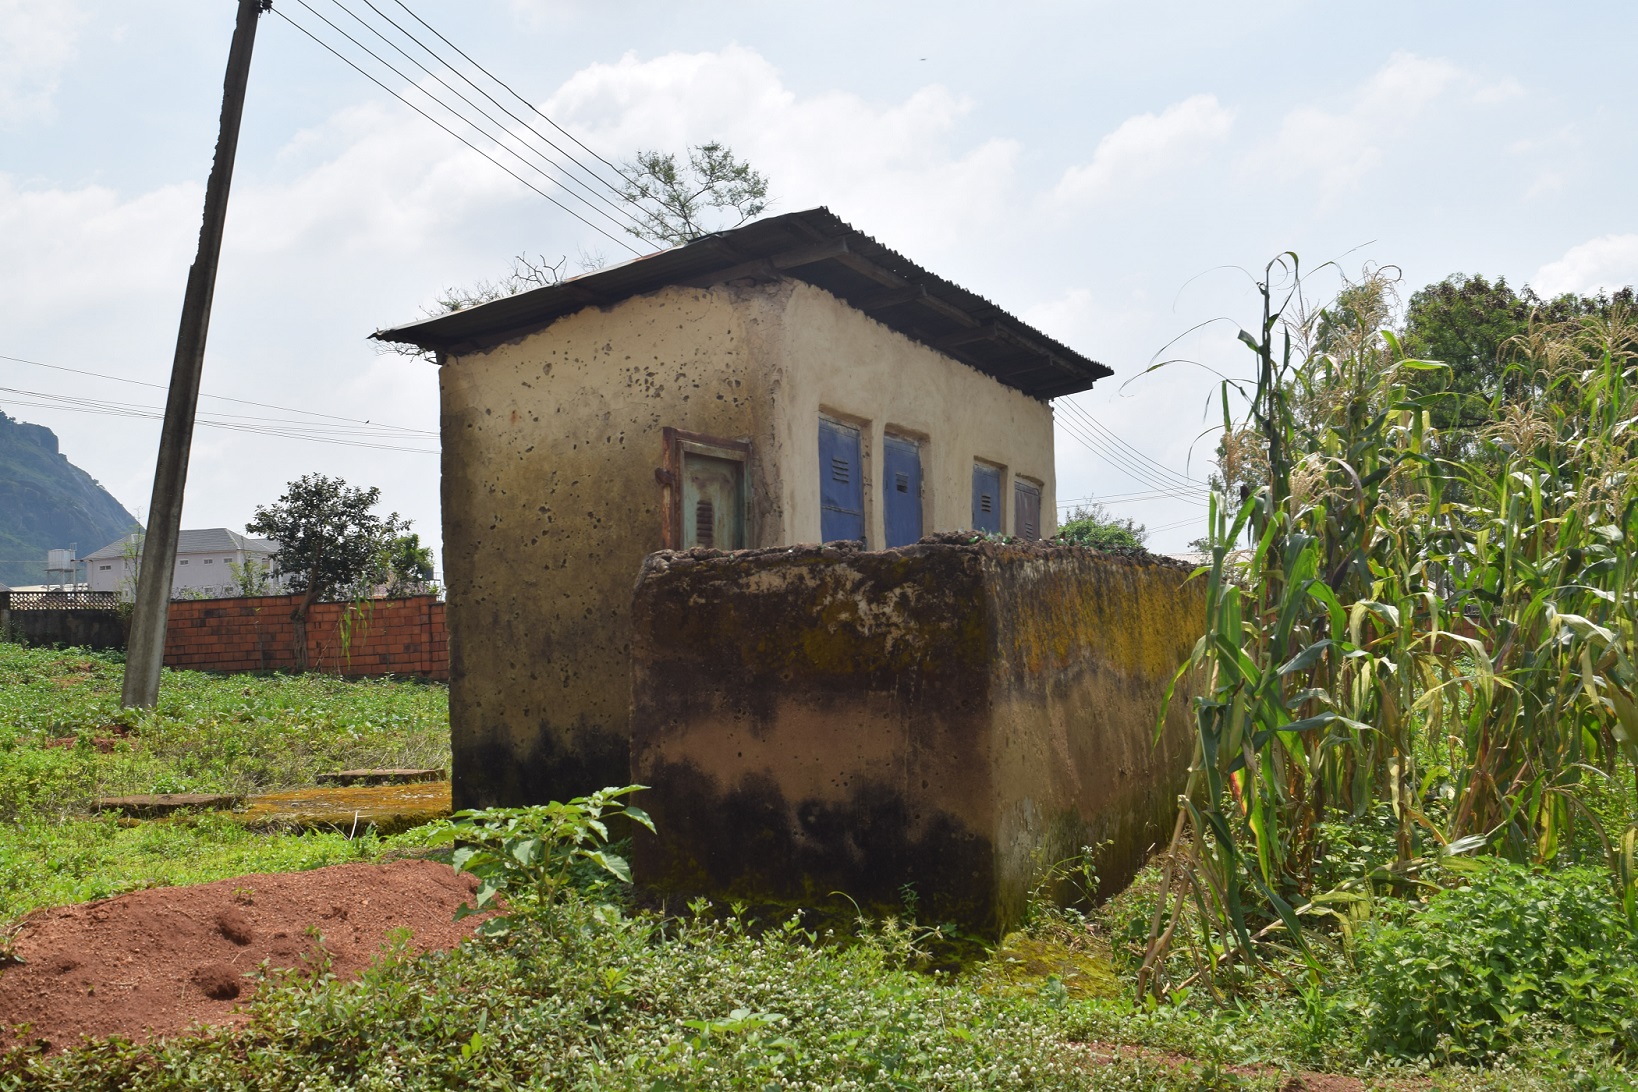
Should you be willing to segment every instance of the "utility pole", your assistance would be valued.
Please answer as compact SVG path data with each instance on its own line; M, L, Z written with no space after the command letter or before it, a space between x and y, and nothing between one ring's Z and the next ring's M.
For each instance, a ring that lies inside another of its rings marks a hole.
M227 66L215 157L206 188L203 219L195 262L190 269L184 299L154 479L148 528L144 537L121 700L125 707L152 707L157 702L184 493L206 341L232 174L258 17L271 7L271 0L240 0Z

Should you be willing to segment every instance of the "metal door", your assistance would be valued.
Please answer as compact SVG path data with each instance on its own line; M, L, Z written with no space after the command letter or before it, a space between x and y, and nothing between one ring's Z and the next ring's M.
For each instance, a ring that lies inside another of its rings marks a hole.
M728 550L745 549L744 486L744 462L684 450L682 459L683 465L681 539L683 548L706 547Z
M913 544L922 537L922 473L919 444L913 440L889 435L884 437L883 464L885 535L887 548Z
M1015 507L1014 532L1017 537L1030 540L1038 540L1040 535L1041 490L1039 486L1023 480L1015 480Z
M865 538L860 430L831 420L821 419L819 423L819 456L822 541L852 540L861 541Z
M972 530L1000 533L1002 525L1000 494L1001 478L1001 468L981 463L975 463L973 473Z

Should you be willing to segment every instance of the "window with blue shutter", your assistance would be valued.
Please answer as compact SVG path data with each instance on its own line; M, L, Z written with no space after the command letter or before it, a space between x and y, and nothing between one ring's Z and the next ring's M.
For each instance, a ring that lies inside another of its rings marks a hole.
M1041 487L1035 483L1015 478L1014 495L1015 506L1014 533L1019 539L1036 540L1040 539Z
M912 439L886 435L883 446L883 476L885 543L887 548L913 544L922 537L922 472L919 443Z
M1001 500L1001 467L975 462L973 472L972 530L999 533L1002 529Z
M827 419L819 421L819 461L822 541L852 540L863 541L865 537L860 433L858 429Z

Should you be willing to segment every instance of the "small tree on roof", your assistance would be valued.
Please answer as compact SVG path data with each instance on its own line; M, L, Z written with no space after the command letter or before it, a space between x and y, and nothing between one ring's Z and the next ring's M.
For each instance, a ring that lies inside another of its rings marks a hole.
M638 224L626 230L638 238L671 246L684 244L714 230L738 227L759 215L767 207L768 181L746 161L736 160L730 147L715 141L689 147L686 165L679 166L675 154L641 150L623 169L622 197L633 206ZM714 209L722 223L714 227L706 222Z
M284 495L271 506L259 506L246 531L276 540L280 544L272 559L279 572L287 576L289 588L300 595L291 616L295 626L296 669L307 669L307 615L313 604L321 600L366 595L390 576L390 551L411 524L394 513L382 518L372 511L381 496L379 488L362 489L348 486L344 480L314 473L290 482Z

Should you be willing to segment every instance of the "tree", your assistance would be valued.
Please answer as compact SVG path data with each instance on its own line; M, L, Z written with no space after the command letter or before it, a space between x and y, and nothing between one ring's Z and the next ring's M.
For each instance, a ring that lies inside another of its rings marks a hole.
M1142 550L1147 537L1147 529L1130 518L1120 518L1109 515L1103 505L1095 503L1089 507L1080 505L1073 511L1070 517L1060 528L1056 537L1061 541L1103 550Z
M243 563L229 561L229 569L234 586L239 595L247 597L262 596L268 594L271 586L271 567L256 557L247 557Z
M625 228L630 235L669 247L684 244L715 230L741 226L764 211L768 204L768 180L745 161L736 160L728 146L716 141L688 147L686 165L679 166L675 154L642 150L620 170L622 198L630 205L633 224ZM468 287L447 286L425 314L431 319L533 289L557 284L565 279L566 254L555 263L521 254L515 257L509 272L494 280L481 280ZM408 344L384 343L376 351L432 361L436 354ZM580 251L577 263L582 272L600 269L607 261L601 253Z
M675 154L644 150L624 166L622 196L635 208L638 224L626 230L638 238L671 246L684 244L716 230L741 226L767 209L768 180L744 161L736 160L728 146L715 141L689 147L686 166L679 167ZM708 224L711 212L726 213L715 227Z
M388 580L387 596L394 598L425 594L431 589L431 582L434 572L431 548L421 544L418 533L409 532L398 535L387 544L384 566Z
M290 483L279 501L267 507L257 506L255 518L246 525L247 531L279 542L273 561L278 571L286 576L289 588L300 595L291 616L296 628L296 669L306 670L307 616L312 605L320 600L366 595L388 577L387 560L398 537L406 532L411 524L394 513L383 518L372 512L380 497L379 488L362 489L348 486L342 479L311 473Z
M1450 368L1448 383L1439 379L1453 395L1435 414L1434 426L1443 429L1474 429L1489 422L1491 398L1503 392L1516 396L1533 381L1530 368L1509 367L1529 355L1517 351L1533 330L1554 329L1589 318L1608 318L1616 308L1631 312L1634 304L1633 288L1624 288L1611 295L1582 296L1570 292L1545 300L1528 286L1515 292L1502 277L1492 282L1481 275L1469 276L1457 273L1419 290L1410 297L1403 328L1404 347L1410 357L1440 361Z

